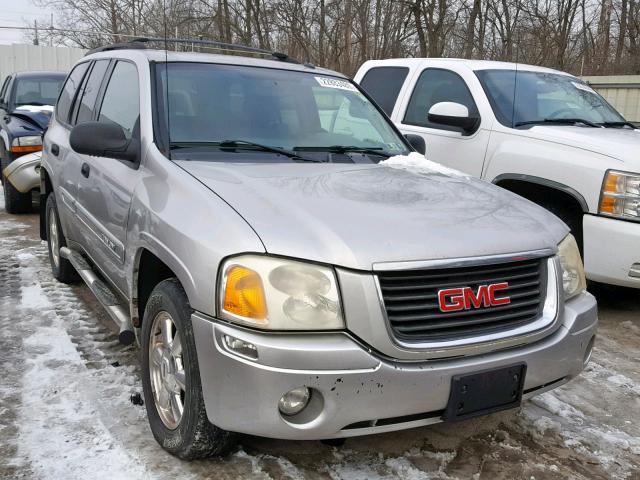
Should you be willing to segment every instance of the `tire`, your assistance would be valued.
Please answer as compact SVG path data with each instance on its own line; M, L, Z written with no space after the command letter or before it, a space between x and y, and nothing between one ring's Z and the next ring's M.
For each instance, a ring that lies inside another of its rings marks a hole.
M32 210L32 197L31 192L23 193L19 192L13 185L4 178L4 173L2 173L9 163L6 150L3 145L0 145L0 169L2 177L2 182L5 200L5 210L11 214L15 214L30 213Z
M47 197L46 204L46 222L47 242L51 269L54 277L59 281L66 284L74 283L78 280L79 276L70 262L66 259L60 256L60 249L66 246L66 241L60 223L54 194L50 193Z
M192 310L185 293L177 278L161 281L152 291L146 306L141 329L141 355L143 390L150 428L157 442L168 452L184 460L190 460L227 454L235 444L235 435L211 424L207 417L202 393L200 376L191 321ZM172 388L164 388L169 383Z
M578 212L574 209L558 203L556 202L540 202L539 204L544 208L552 213L562 220L570 229L572 234L575 238L581 254L583 254L583 228L582 224L583 220L583 216L582 212Z

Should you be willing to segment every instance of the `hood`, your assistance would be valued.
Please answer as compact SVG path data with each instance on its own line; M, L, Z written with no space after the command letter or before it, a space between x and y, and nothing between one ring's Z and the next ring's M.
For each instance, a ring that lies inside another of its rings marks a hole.
M25 105L21 105L12 111L10 115L32 125L38 129L43 130L48 127L53 110L52 106L45 105L41 106Z
M521 135L545 141L551 141L590 151L614 158L626 164L625 166L615 167L630 171L640 171L640 129L604 128L597 128L573 126L555 126L542 125L519 131Z
M541 208L496 186L461 175L450 175L440 168L410 168L399 162L389 165L319 164L235 164L195 161L176 162L232 206L256 231L269 253L300 258L357 269L371 270L374 263L385 262L425 260L514 253L556 246L569 231L561 221Z

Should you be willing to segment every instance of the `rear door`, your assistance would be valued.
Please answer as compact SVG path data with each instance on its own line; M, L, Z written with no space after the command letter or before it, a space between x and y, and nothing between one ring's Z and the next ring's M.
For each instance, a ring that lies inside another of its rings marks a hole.
M65 236L72 241L78 237L78 226L75 220L76 210L75 206L80 165L78 155L72 151L69 145L69 136L72 125L71 113L82 84L91 66L91 62L84 62L76 65L72 70L66 80L58 99L54 112L54 117L44 138L44 161L50 165L50 172L53 176L54 193L60 218Z
M410 70L408 67L396 66L381 66L369 69L365 74L359 83L362 87L384 111L390 117L392 117L400 92Z
M138 164L109 158L81 155L77 212L83 228L82 244L88 254L112 283L123 294L127 291L124 268L124 248L129 211L134 188L138 178ZM134 63L119 59L111 65L106 75L107 81L103 85L94 108L87 116L101 122L115 123L122 127L128 138L139 137L140 101L138 72ZM78 118L82 117L84 111L81 104L78 109Z

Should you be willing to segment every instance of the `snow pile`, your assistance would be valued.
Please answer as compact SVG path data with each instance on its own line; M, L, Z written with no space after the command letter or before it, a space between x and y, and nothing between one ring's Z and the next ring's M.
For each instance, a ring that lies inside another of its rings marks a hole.
M100 419L101 415L95 406L101 404L97 394L101 390L88 373L82 358L66 331L64 322L58 315L37 278L37 272L42 269L41 261L31 251L19 251L16 256L20 261L21 294L26 296L21 299L20 306L27 315L22 316L22 321L31 323L34 329L32 334L24 339L23 347L28 353L25 360L27 367L22 383L22 398L19 440L18 447L20 455L27 458L32 468L46 478L148 478L147 472L112 435Z
M461 177L469 177L468 175L458 170L452 169L441 164L428 160L422 155L416 152L412 152L407 155L401 155L393 156L379 163L383 165L394 168L398 168L426 174L440 174L448 176Z

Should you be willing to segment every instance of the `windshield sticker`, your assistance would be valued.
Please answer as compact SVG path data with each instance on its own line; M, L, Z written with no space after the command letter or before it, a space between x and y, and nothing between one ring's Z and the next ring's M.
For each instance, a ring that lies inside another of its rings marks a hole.
M596 92L590 87L588 85L577 82L572 81L573 86L580 90L581 90L594 94L596 94Z
M332 88L350 91L354 92L358 92L357 88L349 82L347 81L334 78L320 77L315 77L316 81L322 86L328 88Z

